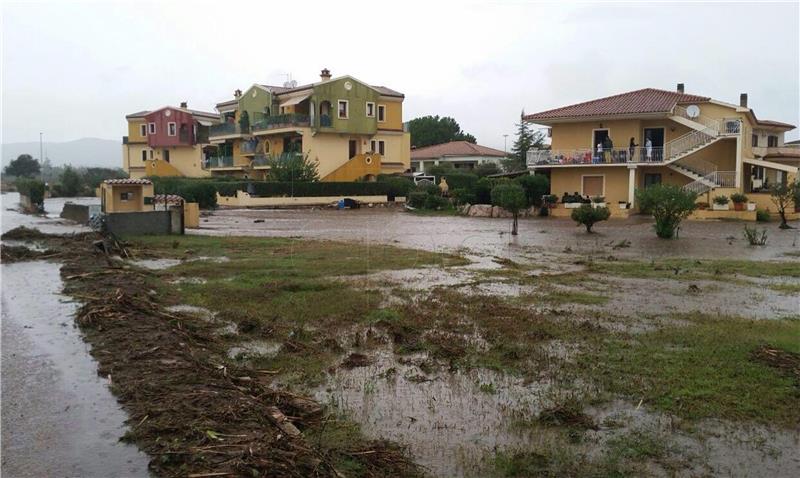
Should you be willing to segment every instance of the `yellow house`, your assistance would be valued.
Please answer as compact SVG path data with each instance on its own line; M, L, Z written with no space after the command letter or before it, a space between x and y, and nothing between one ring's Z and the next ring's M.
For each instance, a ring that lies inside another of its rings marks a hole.
M101 212L106 213L142 212L154 210L154 187L152 181L145 179L109 179L100 184Z
M676 92L647 88L523 116L523 121L550 127L551 149L528 151L527 164L533 174L543 174L549 176L552 193L561 199L564 195L603 196L615 215L627 215L629 210L635 208L635 190L655 184L673 184L698 193L701 201L711 202L714 196L743 192L759 208L770 208L768 189L774 182L791 181L798 173L798 156L783 144L784 133L796 126L776 121L760 120L748 106L746 94L742 94L738 105L684 92L684 84L678 84ZM560 204L555 211L556 215L567 215Z
M298 154L306 155L316 163L322 181L351 181L359 179L373 180L378 174L401 173L410 169L410 134L404 130L402 119L403 94L386 87L370 85L350 76L333 78L326 68L321 73L319 82L299 86L290 82L280 86L255 84L243 92L237 89L233 99L216 104L220 123L211 127L209 137L211 145L206 151L206 169L212 174L262 179L268 176L270 158L279 159Z

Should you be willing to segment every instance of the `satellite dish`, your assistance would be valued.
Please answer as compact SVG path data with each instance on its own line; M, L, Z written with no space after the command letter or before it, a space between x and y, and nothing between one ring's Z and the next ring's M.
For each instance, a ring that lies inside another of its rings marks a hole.
M697 118L700 114L700 110L699 106L695 105L689 105L686 110L687 110L687 115L691 118Z

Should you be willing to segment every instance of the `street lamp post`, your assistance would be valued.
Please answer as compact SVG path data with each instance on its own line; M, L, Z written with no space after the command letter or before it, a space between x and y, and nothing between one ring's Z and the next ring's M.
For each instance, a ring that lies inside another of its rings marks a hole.
M504 140L504 153L507 157L507 140L508 134L503 134Z

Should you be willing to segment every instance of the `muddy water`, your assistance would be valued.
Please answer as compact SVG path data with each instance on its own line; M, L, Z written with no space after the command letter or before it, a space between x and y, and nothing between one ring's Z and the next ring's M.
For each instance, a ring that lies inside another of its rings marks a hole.
M40 261L1 265L2 285L2 475L13 477L73 476L90 477L127 477L148 476L147 466L149 459L136 448L117 441L126 431L124 421L128 418L109 391L107 380L97 377L97 367L73 322L72 316L78 306L60 293L62 286L59 273L60 264ZM30 216L7 210L16 206L18 194L2 194L2 232L23 225L54 233L66 233L87 230L71 222L54 219L48 216L58 216L64 200L46 200L47 216Z
M5 193L1 195L2 219L2 233L20 226L25 226L38 229L43 232L59 234L89 231L89 228L69 220L58 218L66 201L87 205L99 204L99 198L49 198L45 200L45 215L32 215L22 214L16 211L19 207L19 193Z
M90 477L113 476L147 476L148 458L135 447L117 442L126 430L124 423L127 417L109 391L107 380L98 377L96 365L72 320L77 305L61 295L60 264L45 262L25 262L0 266L2 270L2 470L4 476L83 476Z
M370 365L349 370L341 368L334 373L325 387L316 391L315 396L320 402L334 405L357 421L368 436L387 438L407 445L415 460L431 470L434 476L469 476L477 474L485 466L484 457L497 448L524 446L533 438L528 433L509 430L508 423L514 413L522 409L535 413L550 385L545 383L526 384L520 379L487 370L426 373L419 365L427 361L424 356L398 361L389 350L381 350L374 357L375 361Z
M675 257L763 259L786 259L783 253L800 250L800 231L779 231L776 222L768 223L769 241L766 247L750 247L743 238L743 223L714 221L683 221L678 241L659 240L654 234L652 220L644 217L636 217L625 220L609 220L596 226L597 234L588 235L569 219L551 218L526 218L520 220L518 238L510 238L510 219L445 216L420 216L394 209L328 210L255 210L225 209L201 218L200 229L192 230L192 234L302 237L393 244L436 251L455 251L463 248L473 253L492 256L513 257L527 252L561 252L568 248L575 254L607 254L612 252L621 257L642 258ZM630 246L614 249L614 245L624 240L630 241Z

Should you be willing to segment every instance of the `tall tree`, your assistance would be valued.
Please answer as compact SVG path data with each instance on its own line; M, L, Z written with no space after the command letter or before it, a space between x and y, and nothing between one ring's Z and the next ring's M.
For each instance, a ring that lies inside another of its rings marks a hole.
M81 177L75 169L68 165L64 169L64 170L60 178L60 186L59 191L62 196L67 197L75 197L80 195L83 189L83 181Z
M32 177L36 176L40 173L41 169L39 161L35 159L29 154L22 154L8 164L4 170L4 174L17 177Z
M523 120L524 114L524 109L520 118L520 122L516 124L517 130L516 135L516 139L512 145L511 156L504 164L505 169L509 172L525 170L527 166L526 164L527 152L532 149L540 149L545 147L544 139L545 135L540 131L532 131L529 125Z
M786 211L789 210L794 203L800 189L800 181L796 180L790 183L779 182L770 187L771 201L775 204L781 220L780 229L788 229L792 228L787 222Z
M463 132L456 120L450 117L441 117L437 116L425 116L411 120L408 124L409 131L411 135L411 145L414 147L421 147L455 141L467 141L471 143L476 143L476 139L473 135Z

